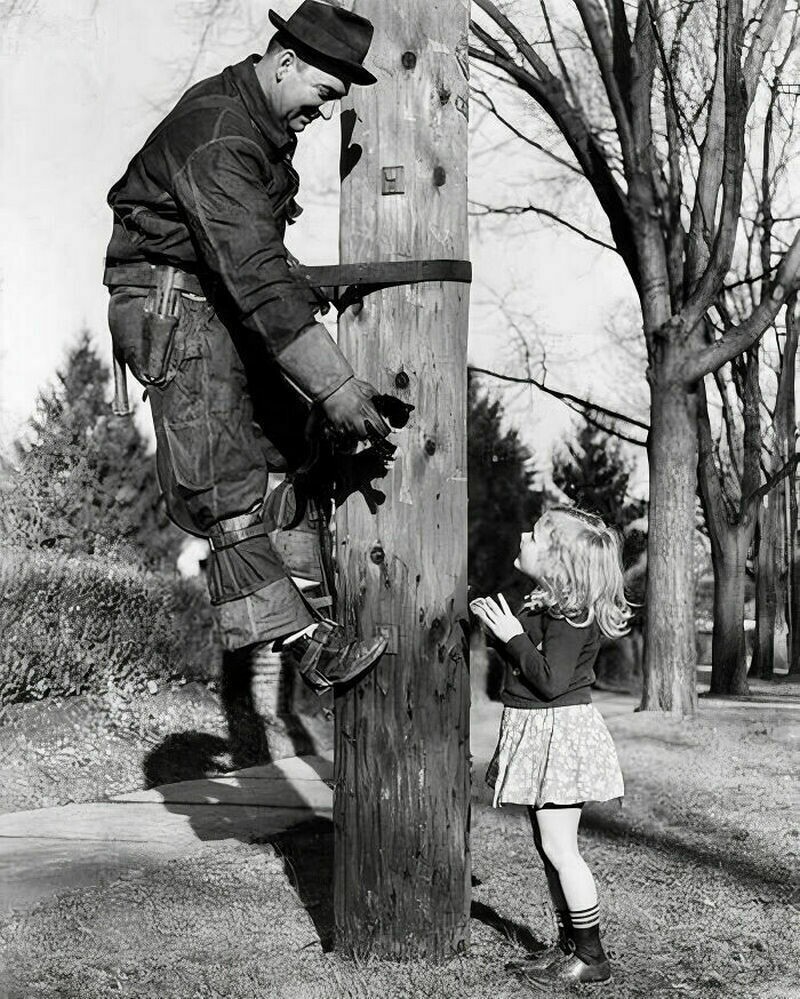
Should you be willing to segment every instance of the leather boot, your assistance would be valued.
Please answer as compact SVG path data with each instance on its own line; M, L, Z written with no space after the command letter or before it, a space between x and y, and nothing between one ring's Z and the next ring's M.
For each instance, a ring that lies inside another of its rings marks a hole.
M305 680L319 696L332 687L346 685L365 673L374 665L386 649L387 643L386 638L376 637L368 641L347 640L340 626L334 622L325 620L320 622L311 636L304 636L291 643L287 648L297 661L299 670Z
M525 975L529 980L541 986L561 985L563 987L572 987L582 984L597 984L606 983L611 980L611 969L609 961L605 959L597 963L588 964L574 953L555 961L546 968Z
M574 946L563 927L559 927L558 940L552 945L544 950L529 954L524 957L512 960L506 963L505 970L514 973L528 973L543 970L547 968L556 961L574 952Z

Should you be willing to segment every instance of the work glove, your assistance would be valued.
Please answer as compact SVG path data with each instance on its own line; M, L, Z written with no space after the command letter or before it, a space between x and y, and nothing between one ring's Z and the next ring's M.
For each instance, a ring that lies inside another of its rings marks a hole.
M389 424L385 422L379 412L375 401L378 397L377 390L368 382L352 377L345 382L321 403L321 407L327 420L336 434L344 438L375 441L386 437L392 432Z
M386 477L397 447L382 438L357 453L344 453L336 448L334 440L327 436L317 438L313 460L293 476L291 503L282 505L280 518L273 515L272 519L285 529L292 529L303 519L309 499L313 499L325 510L332 499L334 507L339 507L353 494L360 493L373 515L385 501L387 495L373 484L373 480ZM271 498L278 494L279 487L271 493Z
M373 480L380 479L387 475L396 448L382 439L378 444L374 444L355 454L337 454L332 466L332 475L334 482L333 500L336 507L341 506L349 496L357 492L361 494L367 505L371 514L376 514L378 507L385 503L386 495L382 490L373 485Z

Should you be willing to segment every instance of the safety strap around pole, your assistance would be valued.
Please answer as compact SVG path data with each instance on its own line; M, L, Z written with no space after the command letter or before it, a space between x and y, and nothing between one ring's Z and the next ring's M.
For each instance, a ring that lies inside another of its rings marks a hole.
M371 293L390 287L426 282L439 282L472 283L472 266L470 261L450 259L426 259L401 261L359 262L350 264L311 266L297 264L291 269L294 275L305 279L309 285L334 304L339 314ZM125 365L121 358L114 354L115 393L113 410L116 415L129 415L132 411L128 402ZM107 283L137 283L132 273L119 274L119 280L107 277ZM139 271L146 269L148 278L152 280L151 265L137 264ZM197 280L191 275L184 275L186 279Z
M368 294L390 287L426 282L445 282L470 283L472 279L471 261L448 259L419 260L370 262L335 265L311 266L299 265L292 269L296 275L304 277L312 287L319 289L335 305L339 314L353 304L362 300Z

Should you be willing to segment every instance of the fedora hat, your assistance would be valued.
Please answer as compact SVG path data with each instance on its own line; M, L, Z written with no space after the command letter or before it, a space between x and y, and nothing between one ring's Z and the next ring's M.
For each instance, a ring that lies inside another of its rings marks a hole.
M345 82L366 85L377 83L376 78L363 65L363 60L367 53L373 36L373 25L369 20L347 10L314 0L304 0L288 19L284 19L272 10L269 11L269 19L282 35L292 42L300 58L314 66L340 78Z

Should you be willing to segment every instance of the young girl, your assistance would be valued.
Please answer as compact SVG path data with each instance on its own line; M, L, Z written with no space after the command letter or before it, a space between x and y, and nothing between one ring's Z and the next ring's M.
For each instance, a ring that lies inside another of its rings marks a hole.
M618 537L598 517L576 509L554 508L543 515L530 533L523 534L515 566L539 584L527 598L518 617L512 614L504 597L477 599L469 606L494 638L505 665L502 699L504 706L498 745L486 778L494 790L494 806L520 802L528 805L535 846L543 862L558 924L558 944L547 953L511 963L508 970L520 970L540 984L602 982L612 977L609 962L600 942L597 894L593 877L579 851L577 837L582 807L586 801L621 798L625 789L612 739L599 712L592 706L590 688L602 634L614 639L626 633L631 611L623 592L623 580Z

